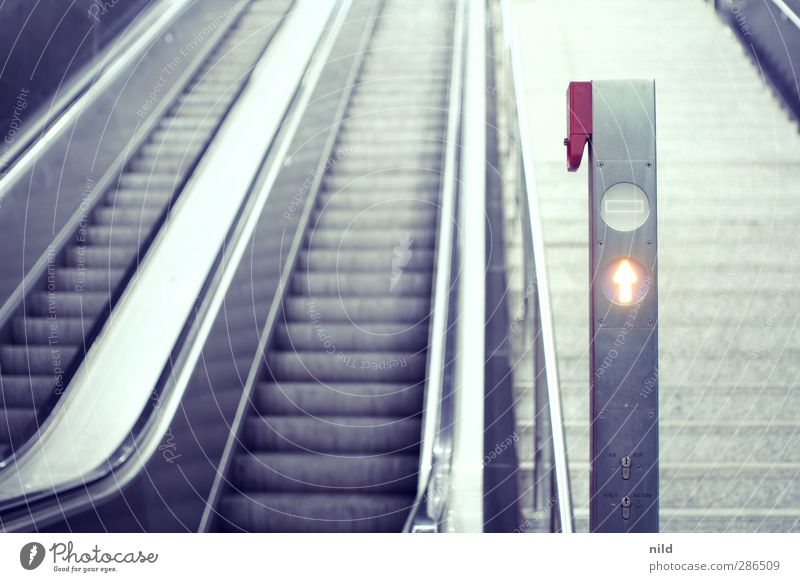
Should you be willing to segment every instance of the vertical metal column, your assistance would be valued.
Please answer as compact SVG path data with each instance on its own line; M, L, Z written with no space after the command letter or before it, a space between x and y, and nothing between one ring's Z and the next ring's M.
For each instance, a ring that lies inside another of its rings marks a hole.
M658 532L658 340L655 88L653 80L625 80L621 81L592 81L591 86L591 117L583 124L590 135L589 199L591 388L591 436L590 530L594 532ZM586 111L586 102L574 105L577 111ZM571 169L576 169L572 147Z

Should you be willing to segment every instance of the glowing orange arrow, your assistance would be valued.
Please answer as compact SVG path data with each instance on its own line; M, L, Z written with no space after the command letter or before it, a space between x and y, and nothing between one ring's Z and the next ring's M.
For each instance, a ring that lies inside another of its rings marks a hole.
M624 259L620 261L611 281L618 286L618 298L619 302L625 304L630 303L633 299L633 284L639 280L635 270L628 259Z

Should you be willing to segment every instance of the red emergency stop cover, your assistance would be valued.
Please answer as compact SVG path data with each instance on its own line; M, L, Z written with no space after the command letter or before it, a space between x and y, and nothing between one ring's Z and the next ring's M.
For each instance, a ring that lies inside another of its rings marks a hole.
M576 171L580 165L584 149L592 133L592 82L570 82L567 91L567 136L565 143L567 150L567 169L572 172Z

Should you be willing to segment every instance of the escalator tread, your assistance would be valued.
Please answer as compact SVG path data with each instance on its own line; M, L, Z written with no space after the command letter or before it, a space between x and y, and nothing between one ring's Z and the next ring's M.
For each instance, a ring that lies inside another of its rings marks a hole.
M377 22L333 150L345 153L326 171L306 235L265 360L265 378L255 387L248 416L244 420L217 510L223 531L339 532L401 532L414 500L417 487L432 285L450 50L440 47L452 24L435 18L425 21L381 16ZM382 7L386 15L399 8L409 10L409 3L390 0ZM411 2L421 12L440 10L433 2Z
M128 163L116 183L83 218L73 239L52 257L43 281L29 288L0 350L0 407L0 461L34 434L48 403L60 394L62 375L74 359L82 356L84 338L108 309L110 300L122 283L126 272L139 260L159 221L169 210L177 191L201 155L235 96L291 4L291 0L252 0L240 12L237 20L210 53L206 61Z

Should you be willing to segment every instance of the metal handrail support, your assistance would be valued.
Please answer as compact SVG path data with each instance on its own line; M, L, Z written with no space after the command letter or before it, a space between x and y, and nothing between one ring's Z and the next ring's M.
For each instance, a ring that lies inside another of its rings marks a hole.
M432 300L432 320L428 341L430 348L427 366L423 416L423 426L417 496L404 528L405 532L424 533L438 533L447 510L446 492L451 463L453 442L452 405L452 375L447 372L452 356L448 347L448 337L455 332L450 309L454 289L458 285L453 280L455 261L455 225L457 208L459 137L462 119L463 82L464 0L458 0L453 35L446 145L443 157L439 220L437 233L434 288Z
M535 502L537 511L551 510L551 531L574 532L574 522L567 454L555 344L555 336L547 273L541 216L534 185L534 169L528 129L529 125L523 92L525 88L515 31L512 22L508 0L500 0L502 31L511 88L510 96L515 104L512 116L516 117L516 123L510 123L510 131L516 134L519 160L516 195L522 223L523 249L526 267L525 280L533 282L534 287L525 321L533 333L535 414ZM551 471L551 480L544 474Z

